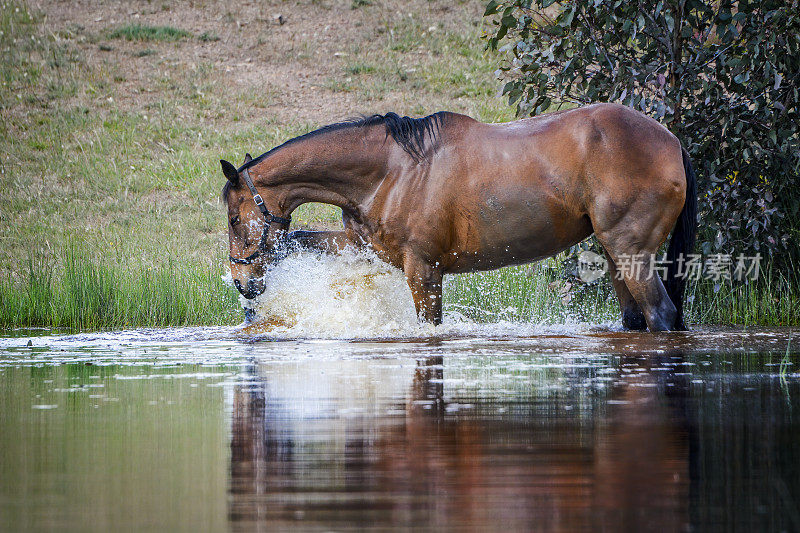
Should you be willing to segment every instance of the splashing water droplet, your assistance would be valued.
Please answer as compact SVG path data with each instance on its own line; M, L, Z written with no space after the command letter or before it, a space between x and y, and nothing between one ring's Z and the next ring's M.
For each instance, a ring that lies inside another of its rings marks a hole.
M382 261L372 252L363 252L347 249L339 255L327 255L304 251L290 255L272 268L265 276L265 292L253 301L243 300L243 306L253 306L259 318L257 324L248 328L278 336L344 338L393 336L420 331L410 293L403 273Z

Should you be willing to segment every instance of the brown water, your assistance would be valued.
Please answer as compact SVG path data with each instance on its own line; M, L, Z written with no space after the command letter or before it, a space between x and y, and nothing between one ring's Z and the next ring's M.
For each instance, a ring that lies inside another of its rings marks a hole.
M326 531L403 529L471 531L676 530L800 530L800 351L787 330L702 330L687 334L630 334L598 329L547 328L523 335L488 327L446 336L393 341L279 340L249 337L233 329L189 329L58 336L20 332L0 340L0 529L7 531L44 530Z

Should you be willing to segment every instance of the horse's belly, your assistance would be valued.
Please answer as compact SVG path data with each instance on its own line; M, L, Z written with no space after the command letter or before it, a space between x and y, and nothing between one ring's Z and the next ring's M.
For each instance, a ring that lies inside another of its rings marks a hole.
M492 209L491 202L463 225L464 231L460 234L465 236L449 252L450 260L445 262L447 271L454 273L493 269L501 267L526 263L555 255L591 235L592 227L587 216L571 213L559 206L547 205L539 200L504 204Z
M546 248L533 244L529 248L523 249L510 246L471 251L452 252L452 260L444 270L448 273L463 273L495 269L507 266L523 264L551 257L577 243L592 233L590 232L582 237L560 245Z

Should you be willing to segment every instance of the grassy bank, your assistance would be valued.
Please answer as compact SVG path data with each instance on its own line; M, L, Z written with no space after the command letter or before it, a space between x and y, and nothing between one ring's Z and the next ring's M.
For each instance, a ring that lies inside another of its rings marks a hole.
M480 2L470 1L453 11L446 2L409 2L402 13L376 3L352 9L351 1L314 1L281 6L283 25L263 16L258 6L241 7L242 14L229 14L227 3L210 1L197 8L185 2L134 2L124 9L114 4L97 4L93 10L67 10L62 2L44 1L35 8L22 2L0 2L0 223L0 272L17 274L25 271L24 257L62 250L70 238L78 234L120 263L135 263L144 268L158 266L165 248L177 262L209 264L221 256L226 240L224 211L217 198L224 182L218 159L241 162L246 151L256 155L294 136L361 113L388 112L417 115L444 109L464 112L486 120L511 119L512 111L498 98L492 58L483 52L479 36ZM302 206L294 218L299 226L331 227L339 223L339 211L325 205ZM444 10L454 14L442 23L426 23ZM338 33L318 31L321 24L336 27ZM214 31L220 38L199 38ZM165 38L192 34L198 38Z
M15 280L7 276L0 278L0 328L21 327L44 327L85 330L192 325L224 325L240 323L242 317L236 292L221 280L225 268L180 264L168 258L160 266L143 269L135 265L105 263L83 245L70 244L59 257L29 257L23 276ZM447 313L480 322L514 321L544 323L585 322L619 322L619 310L613 289L608 279L588 285L573 284L563 279L558 261L552 259L540 263L473 274L446 277L444 296ZM800 326L800 292L791 280L767 272L758 282L747 284L724 284L715 291L712 282L703 282L690 286L687 295L686 313L690 324L728 324L750 326Z
M312 0L280 5L280 21L264 15L263 5L240 6L231 14L228 2L206 1L202 7L178 1L95 4L78 10L58 1L28 2L1 0L0 7L0 326L54 326L84 329L235 322L235 294L220 283L227 243L225 213L217 198L224 182L218 159L241 161L246 151L257 154L313 128L362 113L389 112L418 115L448 108L488 120L511 119L512 112L496 94L493 58L484 52L479 38L482 1L470 1L453 8L448 1L411 1L399 13L393 5L331 0ZM330 228L340 224L340 211L319 204L303 206L294 215L295 227ZM82 244L76 248L71 244L78 235Z
M715 290L714 282L704 281L689 287L689 302L687 311L692 323L700 324L800 326L800 281L796 276L792 278L767 268L765 273L757 280L747 283L727 282Z
M493 271L447 277L445 288L445 307L470 319L481 322L512 321L547 323L562 323L568 321L583 321L595 323L618 320L618 308L610 283L581 286L573 285L561 279L561 270L558 259L551 259L535 264L505 268Z
M500 320L546 322L583 321L592 323L619 322L620 313L615 293L608 277L589 285L573 284L563 279L557 260L549 260L539 264L501 269L496 271L450 277L446 286L445 297L446 307L474 320L490 322ZM716 287L712 281L702 280L687 287L684 307L688 325L789 326L800 326L800 282L767 270L757 281L745 283L727 281Z
M97 257L74 245L69 245L61 256L51 258L29 257L23 282L15 282L7 276L0 280L0 327L38 326L76 330L117 329L146 326L217 325L236 323L242 320L235 292L221 281L222 268L178 264L168 260L163 265L143 269L135 266L119 265L110 266L97 261Z

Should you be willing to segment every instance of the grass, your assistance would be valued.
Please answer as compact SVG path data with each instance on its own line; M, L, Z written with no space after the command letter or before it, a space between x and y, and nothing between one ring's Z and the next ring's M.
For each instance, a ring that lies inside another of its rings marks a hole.
M785 353L780 363L779 372L781 383L782 388L786 388L786 379L788 372L789 367L792 363L790 357L790 352L792 336L790 332Z
M221 280L222 268L215 268L179 265L169 261L155 268L130 268L123 265L108 266L89 255L83 247L71 243L62 256L51 260L29 257L25 283L16 283L8 278L0 280L0 324L6 326L40 326L78 330L115 329L143 326L164 326L230 324L241 320L237 299Z
M616 320L619 312L610 283L573 286L561 279L561 270L558 259L549 259L539 263L496 270L448 277L445 284L444 300L446 309L478 322L515 321L545 323L562 323L566 321L579 321L598 322Z
M767 268L757 281L741 282L727 282L715 289L715 284L707 280L689 287L688 293L690 300L687 310L693 322L703 324L769 325L782 326L800 326L800 281Z
M407 2L401 12L377 2L331 1L313 15L321 18L336 8L345 11L352 22L330 43L316 41L324 32L295 41L288 37L308 5L283 5L287 25L253 19L242 29L233 16L210 14L216 32L204 31L197 36L177 28L122 21L113 27L89 30L77 23L58 28L42 23L49 18L19 1L0 1L0 205L0 327L39 325L89 329L160 325L227 323L236 320L234 293L219 281L226 255L225 213L217 198L223 182L218 159L241 162L245 152L256 154L315 127L357 114L390 111L419 116L443 109L466 113L486 122L512 120L514 111L497 95L496 57L485 51L479 37L484 1L468 0L456 6L443 0ZM615 318L616 304L608 285L566 290L551 261L540 265L449 278L446 303L465 315L480 320L556 317ZM724 287L716 293L709 285L693 286L692 318L703 323L798 324L798 288L776 274L758 285ZM294 227L340 227L340 209L309 203L293 213ZM254 56L270 66L315 74L303 96L292 83L257 77L266 67L245 60ZM219 52L226 60L216 62L196 53L196 47Z
M473 274L453 276L446 283L445 304L448 309L480 322L492 322L500 320L544 322L585 321L594 323L619 320L620 313L615 293L608 277L588 285L565 280L559 259L549 259L540 263ZM757 280L746 283L728 282L716 288L713 282L705 280L692 284L687 288L684 307L688 325L787 326L800 326L800 283L782 275L768 271Z
M170 26L154 26L138 24L125 24L111 31L107 36L111 39L124 39L130 41L161 41L172 42L193 36L188 31ZM208 37L207 32L204 36Z
M215 42L220 40L220 38L216 33L207 31L199 35L198 38L200 41L207 42Z
M241 315L236 295L221 279L225 267L177 264L169 258L160 266L145 268L121 264L107 264L84 244L70 243L61 257L29 257L23 281L0 277L0 327L40 326L78 330L116 329L146 326L221 325L239 323ZM619 320L619 310L613 289L607 280L586 285L572 284L563 278L559 259L549 259L540 263L471 274L448 276L445 282L444 299L447 312L480 322L510 321L515 322L560 323L571 321L601 322ZM725 324L749 326L798 326L797 303L800 299L796 286L787 279L768 274L760 282L740 285L725 284L715 292L713 284L703 282L689 288L686 310L689 324Z

